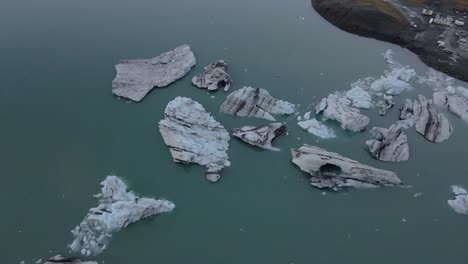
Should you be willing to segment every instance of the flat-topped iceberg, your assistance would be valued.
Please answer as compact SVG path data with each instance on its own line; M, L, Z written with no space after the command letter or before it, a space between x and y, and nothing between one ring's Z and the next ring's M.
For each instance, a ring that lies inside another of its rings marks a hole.
M169 148L172 157L175 162L187 163L194 163L207 167L206 174L207 179L213 182L217 181L223 168L230 165L227 152L229 145L230 136L224 126L215 120L204 108L201 104L189 98L183 97L177 97L169 102L164 112L165 118L159 122L159 130L163 138L165 143Z
M150 198L140 197L132 192L127 191L127 186L122 180L115 176L108 176L101 184L102 186L101 193L95 196L99 199L98 206L90 209L83 221L71 232L75 238L69 246L72 252L78 252L85 256L95 255L100 254L103 250L107 248L112 233L116 232L137 221L161 213L170 212L176 207L173 203L167 200L158 200Z
M122 60L115 66L116 70L116 76L112 83L112 93L117 96L123 97L135 101L140 101L155 87L164 87L185 76L196 63L195 56L188 45L182 45L171 51L166 52L152 59L144 59Z
M357 161L347 158L336 153L330 152L320 148L308 145L304 145L298 149L292 149L293 163L297 165L300 169L310 175L311 185L318 188L329 188L335 190L345 187L364 188L387 186L394 186L402 184L402 182L395 173L375 168L362 164Z
M265 149L274 150L280 150L272 146L272 142L278 137L287 134L286 127L283 123L272 123L270 125L257 127L251 126L246 126L239 128L233 129L233 136L234 136L251 145L257 146Z
M336 134L334 130L328 127L321 122L313 118L314 119L306 120L298 122L298 125L305 130L310 133L321 138L327 139L332 138L336 138Z
M255 117L273 121L277 121L271 114L283 114L287 115L295 113L295 105L291 103L273 98L266 89L248 87L244 87L229 94L221 106L220 111L224 113L242 117Z
M343 129L347 129L356 132L363 130L369 124L370 120L367 116L361 114L358 109L350 106L351 101L346 98L340 96L336 94L330 94L327 98L323 98L320 103L316 107L316 114L323 113L324 118L338 121Z
M451 200L448 200L448 205L456 212L460 214L464 214L467 215L468 213L468 193L463 187L455 185L451 187L452 189L453 194L455 195L455 199Z

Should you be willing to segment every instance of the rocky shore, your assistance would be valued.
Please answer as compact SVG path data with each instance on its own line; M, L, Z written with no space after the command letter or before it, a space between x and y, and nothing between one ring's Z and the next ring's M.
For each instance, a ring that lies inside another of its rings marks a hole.
M413 0L405 1L391 0L387 1L375 0L312 0L312 4L315 10L328 21L343 30L347 32L396 44L406 48L418 55L423 62L431 67L464 81L468 81L468 43L467 39L468 21L468 5L458 1L419 1Z

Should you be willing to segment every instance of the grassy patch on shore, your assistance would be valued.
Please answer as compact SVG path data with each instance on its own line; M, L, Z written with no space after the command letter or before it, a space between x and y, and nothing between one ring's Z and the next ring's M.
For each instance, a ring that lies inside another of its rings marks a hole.
M394 7L390 4L389 3L382 0L353 0L354 3L358 6L371 6L377 9L377 10L394 18L401 22L405 20L404 16Z

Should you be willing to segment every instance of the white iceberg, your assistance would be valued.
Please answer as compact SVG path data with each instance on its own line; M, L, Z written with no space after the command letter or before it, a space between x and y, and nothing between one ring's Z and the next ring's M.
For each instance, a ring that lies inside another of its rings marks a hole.
M448 204L456 213L463 214L468 214L468 193L465 189L460 186L455 185L451 187L452 189L453 194L455 195L455 199L451 200L448 200Z
M139 197L132 192L127 192L127 187L123 181L115 176L108 176L101 184L102 186L101 193L95 196L100 199L97 207L91 208L84 219L72 232L75 238L69 246L72 252L78 252L85 256L95 255L100 254L103 250L107 248L112 233L121 230L130 224L140 220L160 213L170 212L176 207L173 203L167 200L158 200L150 198Z
M358 109L351 106L351 101L348 99L337 94L330 94L327 98L323 98L320 103L316 107L316 114L323 113L324 118L338 121L343 129L347 129L354 132L358 132L364 129L368 125L370 121L369 117L362 115Z
M334 130L328 127L321 122L315 119L315 118L313 119L307 120L299 122L298 123L299 126L304 129L308 132L322 138L327 139L332 138L336 138L336 134L335 134Z
M359 87L353 87L352 89L346 92L346 97L352 101L352 106L355 107L359 108L368 109L372 106L372 99L370 94L361 88Z

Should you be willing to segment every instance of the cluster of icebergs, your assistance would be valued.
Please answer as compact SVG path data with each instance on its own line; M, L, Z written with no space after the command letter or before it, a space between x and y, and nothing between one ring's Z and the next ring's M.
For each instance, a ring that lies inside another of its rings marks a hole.
M414 89L410 82L416 79L421 84L430 84L437 89L431 100L421 95L414 101L408 99L401 108L400 120L388 128L373 127L370 131L374 137L366 142L371 155L378 160L396 162L409 160L409 146L407 137L403 131L415 125L416 131L432 142L442 142L449 138L453 130L447 118L435 109L434 105L444 107L468 122L468 89L455 86L454 80L432 70L426 77L417 76L414 70L395 61L390 50L383 55L389 69L379 78L368 77L354 82L348 91L332 93L315 106L315 118L310 110L297 117L298 125L308 132L324 139L336 138L335 131L317 118L339 122L342 129L357 132L364 131L371 121L360 109L380 108L379 114L384 115L394 106L393 97L407 91ZM160 133L168 147L174 161L187 164L194 163L206 167L206 178L213 182L219 181L224 168L230 165L228 154L230 134L201 104L190 98L179 96L169 102L158 125ZM141 219L174 210L175 205L167 200L140 197L128 191L125 183L117 176L108 176L102 183L101 193L95 196L99 199L98 205L90 210L83 220L72 232L74 239L69 246L70 250L86 256L95 256L107 248L112 234ZM396 173L371 167L338 154L314 146L304 145L297 149L291 149L292 162L309 175L313 187L337 190L348 187L361 188L387 186L398 186L403 183ZM139 102L155 87L164 87L185 76L196 63L195 56L188 45L183 45L151 59L123 60L116 67L117 72L112 89L113 94ZM232 135L242 141L254 146L270 150L279 150L271 144L277 137L288 134L285 124L276 121L276 115L298 114L296 105L273 97L266 89L244 87L229 94L220 107L220 112L239 117L254 117L273 122L263 126L245 126L232 129ZM204 67L203 71L192 78L193 86L210 90L222 89L227 92L232 85L227 63L222 60L218 60ZM468 214L468 193L462 187L454 186L455 199L447 202L457 213ZM96 263L82 261L78 259L56 256L49 259L48 263ZM376 104L372 98L381 98Z

